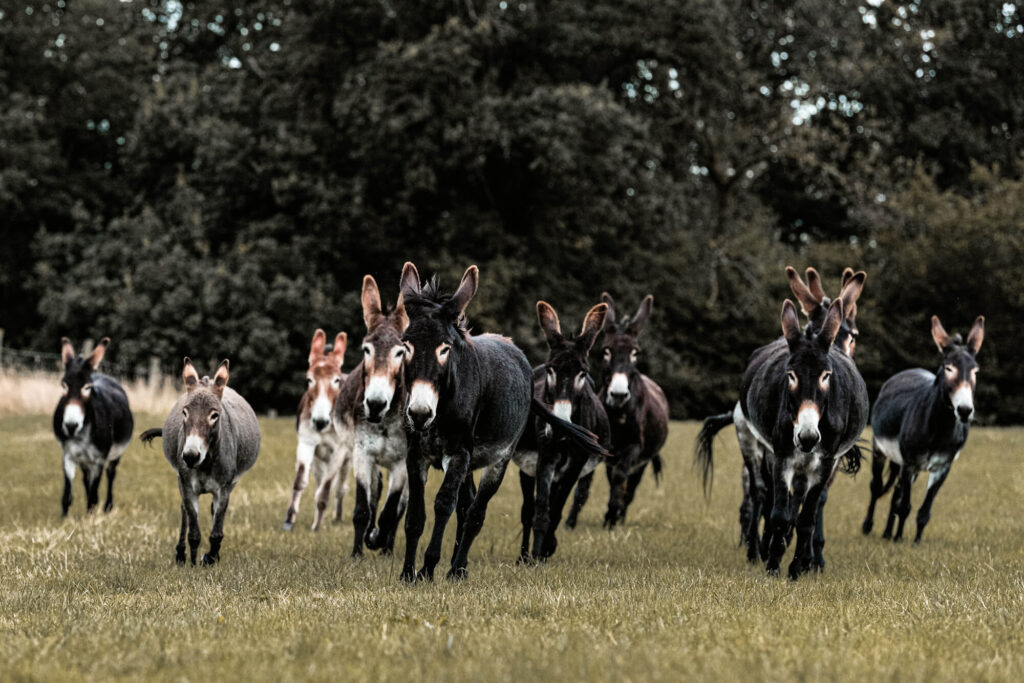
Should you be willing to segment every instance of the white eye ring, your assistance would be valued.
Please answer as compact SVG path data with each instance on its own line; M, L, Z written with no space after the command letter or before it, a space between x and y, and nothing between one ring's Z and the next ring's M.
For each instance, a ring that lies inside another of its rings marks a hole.
M610 361L612 356L612 353L610 348L606 348L605 347L603 356L605 361L606 362Z
M209 415L208 420L211 425L215 423L219 418L219 414L215 412L214 412Z
M947 375L953 376L956 374L956 370L955 366L946 364L944 367L944 370Z
M787 371L787 375L789 387L791 391L795 391L799 385L799 382L796 374L791 370Z
M81 392L82 396L87 397L91 394L93 384L87 384L82 387Z
M61 384L62 390L62 394L63 396L67 396L69 391L69 388L66 382L62 381Z
M362 349L364 356L368 357L372 355L372 349L373 348L368 345L363 345Z
M587 374L585 371L582 371L577 374L575 381L575 387L577 391L581 390L584 386L586 382Z
M823 391L827 391L830 382L831 372L832 371L826 370L822 372L819 378L819 386Z
M333 387L334 386L340 386L341 380L341 378L336 376L332 380Z
M630 362L632 363L636 363L638 358L638 351L637 349L633 349L630 353Z
M182 410L182 414L185 419L189 418L188 417L188 412L187 408L183 408Z
M307 377L307 385L308 387L312 387L314 383L314 379L311 377Z

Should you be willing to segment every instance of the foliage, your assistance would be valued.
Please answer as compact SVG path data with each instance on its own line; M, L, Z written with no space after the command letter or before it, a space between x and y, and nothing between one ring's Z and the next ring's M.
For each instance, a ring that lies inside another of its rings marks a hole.
M482 288L470 311L473 328L511 334L537 362L544 354L532 304L543 297L573 326L606 289L627 309L654 292L655 314L644 340L646 369L667 388L676 416L699 416L730 405L749 351L776 335L786 264L820 266L831 284L847 264L870 272L861 319L861 364L872 387L911 362L932 364L926 322L933 311L958 330L983 313L992 325L983 358L983 420L1024 420L1024 405L1006 395L1024 380L1020 365L994 351L1021 326L1018 266L1024 98L1021 9L989 1L785 3L718 2L458 2L138 0L14 0L0 8L0 176L2 325L12 346L50 348L60 336L115 338L110 356L140 368L155 354L173 374L186 354L211 366L223 356L233 360L233 382L261 408L292 409L302 382L306 344L316 326L360 336L359 282L370 271L391 299L405 259L453 284L469 262L481 265ZM979 279L964 259L983 256L1001 277Z

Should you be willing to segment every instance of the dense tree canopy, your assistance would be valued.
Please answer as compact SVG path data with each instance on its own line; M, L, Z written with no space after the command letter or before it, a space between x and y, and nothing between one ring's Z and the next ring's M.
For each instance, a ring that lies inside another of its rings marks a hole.
M1024 420L1023 365L1008 356L1006 341L1024 332L1024 239L1019 232L1024 216L1024 11L1009 3L977 0L792 2L490 1L271 0L233 3L210 0L4 0L0 5L0 293L8 345L54 349L60 336L115 338L109 356L133 367L156 355L176 374L182 356L232 359L232 381L260 407L294 408L313 328L363 333L357 292L363 273L372 272L393 300L402 263L409 259L453 285L468 263L481 266L481 290L470 310L473 329L508 333L538 362L544 353L533 302L546 298L573 326L606 289L627 309L654 292L656 313L643 339L645 368L667 388L677 417L698 417L731 404L748 353L777 334L785 265L820 267L832 289L846 264L869 272L859 314L858 362L874 391L889 374L910 365L935 366L928 317L937 312L949 330L965 330L978 313L988 317L979 408L984 420Z

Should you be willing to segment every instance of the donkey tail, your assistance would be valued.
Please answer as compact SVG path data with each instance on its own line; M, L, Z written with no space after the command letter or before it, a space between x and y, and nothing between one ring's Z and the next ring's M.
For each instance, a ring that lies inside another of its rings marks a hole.
M734 422L734 417L732 411L708 417L704 420L703 425L695 441L694 466L700 466L702 475L702 486L706 498L710 497L714 474L713 451L713 441L716 434L724 428Z
M140 441L147 446L151 446L154 439L159 437L162 438L162 428L152 428L144 431L139 437Z
M601 446L596 435L589 430L562 419L553 414L544 404L535 398L531 398L531 412L551 427L555 433L568 439L575 445L587 453L597 454L605 458L610 457L610 453L605 448Z
M663 465L660 453L656 453L651 460L652 468L655 479L655 484L656 486L660 485L660 481L662 473Z

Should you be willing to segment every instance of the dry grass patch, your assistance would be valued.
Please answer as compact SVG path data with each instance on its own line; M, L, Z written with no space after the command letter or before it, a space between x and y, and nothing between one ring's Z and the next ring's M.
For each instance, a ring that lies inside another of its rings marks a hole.
M42 415L52 415L61 397L61 375L47 372L17 372L5 371L0 373L0 417ZM180 393L168 377L154 383L143 380L120 381L127 394L133 413L165 413L174 404Z
M159 450L130 446L119 473L115 512L86 518L80 491L67 521L59 520L60 455L45 417L1 419L6 499L0 529L0 679L315 680L778 680L1022 680L1024 667L1024 480L1018 463L1022 429L977 429L940 496L922 547L892 545L858 532L867 498L868 476L839 480L826 511L828 573L794 582L765 578L736 547L740 460L731 431L718 440L716 495L706 507L689 461L696 424L674 424L665 453L666 476L660 488L645 480L624 529L609 533L599 527L608 486L600 475L576 532L559 534L559 552L545 567L517 568L519 491L513 466L470 557L468 583L403 586L397 580L401 560L374 556L351 561L351 500L342 525L310 533L310 506L304 506L294 533L280 532L294 464L293 421L265 420L262 458L236 489L227 521L222 564L209 570L173 566L179 512L173 473ZM160 423L162 417L140 417L137 430Z

